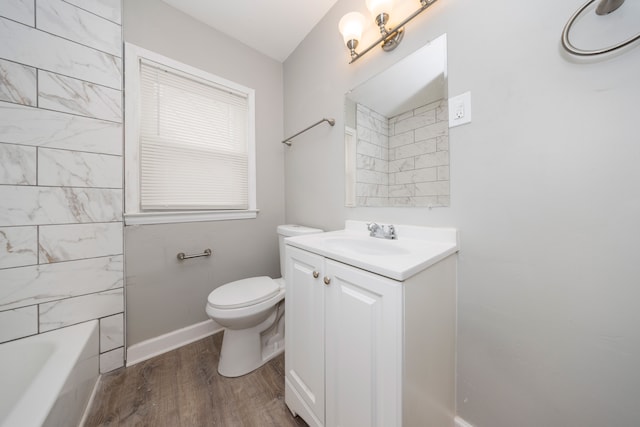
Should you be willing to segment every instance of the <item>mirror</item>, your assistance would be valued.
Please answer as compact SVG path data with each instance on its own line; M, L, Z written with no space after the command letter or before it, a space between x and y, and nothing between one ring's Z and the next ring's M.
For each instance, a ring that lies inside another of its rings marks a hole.
M423 207L449 206L449 135L447 98L446 35L442 35L377 75L348 92L345 97L345 184L346 206Z

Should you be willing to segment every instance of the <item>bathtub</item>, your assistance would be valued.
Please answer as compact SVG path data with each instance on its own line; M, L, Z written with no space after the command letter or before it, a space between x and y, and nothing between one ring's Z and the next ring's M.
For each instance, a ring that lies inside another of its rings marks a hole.
M0 427L77 426L81 420L99 375L98 336L98 320L88 322L14 341L0 345Z

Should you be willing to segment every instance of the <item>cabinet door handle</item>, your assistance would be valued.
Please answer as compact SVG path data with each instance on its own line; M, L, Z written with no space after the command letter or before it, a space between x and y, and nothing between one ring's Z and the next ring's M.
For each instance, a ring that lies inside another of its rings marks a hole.
M330 278L325 276L324 279L324 283L325 285L329 285L331 281L331 279Z
M314 278L318 278L319 276L319 272L317 271L313 271L313 273L312 273Z

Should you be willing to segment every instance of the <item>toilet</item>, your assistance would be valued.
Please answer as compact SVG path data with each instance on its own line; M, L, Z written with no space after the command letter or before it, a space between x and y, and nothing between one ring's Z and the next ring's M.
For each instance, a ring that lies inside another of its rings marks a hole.
M284 328L285 264L284 251L285 247L284 238L293 236L323 232L323 230L296 225L281 225L276 228L279 240L280 267L283 278L273 279L267 276L253 277L231 282L218 287L209 294L206 309L208 316L215 322L224 327L224 333L217 372L226 377L238 377L253 371L284 351Z

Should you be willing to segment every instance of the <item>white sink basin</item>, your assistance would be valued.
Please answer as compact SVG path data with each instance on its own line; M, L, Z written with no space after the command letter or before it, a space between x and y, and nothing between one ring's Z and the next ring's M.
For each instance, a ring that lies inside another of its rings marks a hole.
M353 236L351 237L332 237L326 238L324 242L327 249L342 252L349 252L362 255L383 256L409 254L409 251L405 248L396 240L381 239L366 237Z
M370 237L365 222L357 221L346 221L345 230L292 237L285 239L286 244L316 253L331 259L400 281L405 280L450 255L458 251L458 241L457 230L450 228L438 228L396 225L397 240L383 239Z

